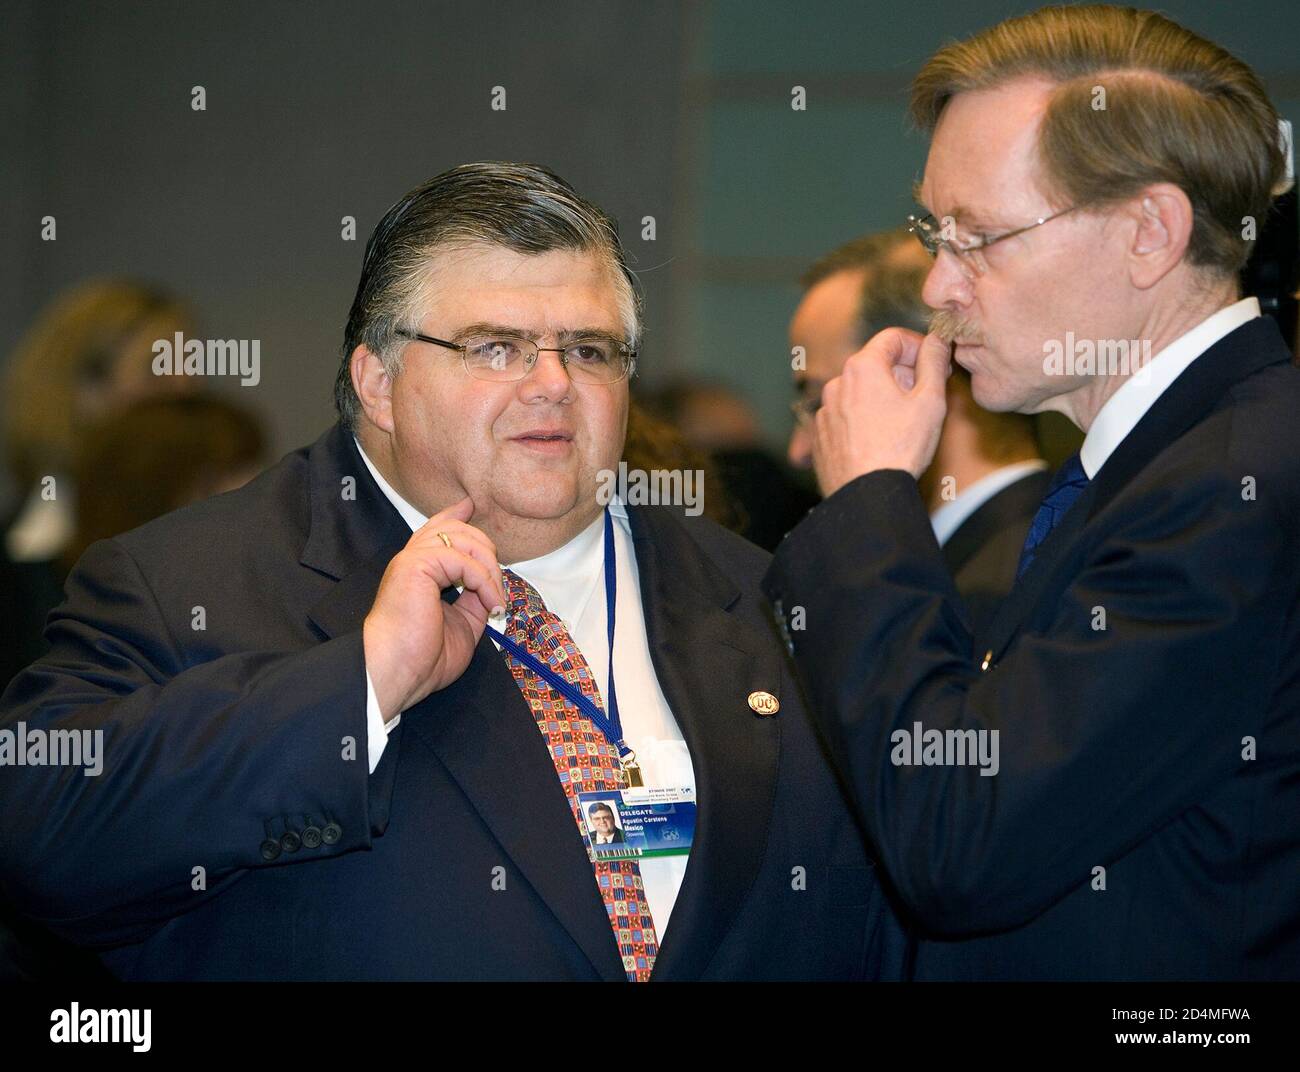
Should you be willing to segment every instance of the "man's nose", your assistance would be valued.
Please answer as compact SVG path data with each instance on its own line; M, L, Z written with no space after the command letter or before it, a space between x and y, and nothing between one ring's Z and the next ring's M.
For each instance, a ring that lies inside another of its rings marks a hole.
M967 305L973 300L973 290L971 281L964 270L957 255L941 247L926 278L922 290L922 298L925 304L936 310Z
M568 394L571 388L572 382L562 359L562 351L543 349L538 352L537 358L532 368L520 382L520 391L525 398L542 397L550 399L561 398Z

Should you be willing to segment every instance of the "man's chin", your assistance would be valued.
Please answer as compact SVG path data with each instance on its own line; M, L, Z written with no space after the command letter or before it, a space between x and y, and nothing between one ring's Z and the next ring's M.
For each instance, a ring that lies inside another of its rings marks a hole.
M499 507L508 514L516 518L532 520L549 520L559 518L571 513L578 504L579 495L575 483L570 480L534 476L517 485L498 489L494 497Z
M1011 388L1003 382L989 375L985 370L971 372L971 394L977 404L983 409L992 413L1026 412L1025 407L1033 401L1022 392Z

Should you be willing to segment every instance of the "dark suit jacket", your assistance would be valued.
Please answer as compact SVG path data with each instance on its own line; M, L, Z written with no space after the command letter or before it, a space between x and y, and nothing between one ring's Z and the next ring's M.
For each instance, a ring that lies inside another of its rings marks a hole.
M1036 471L1022 477L995 494L965 519L942 547L943 556L971 621L972 631L977 635L985 629L1014 584L1021 549L1033 517L1045 494L1050 480L1050 472Z
M975 647L912 479L898 470L867 473L826 500L781 546L763 586L785 615L802 604L807 628L789 633L816 711L849 773L862 818L899 895L931 933L968 939L963 971L974 977L1045 979L1222 979L1300 977L1300 503L1300 378L1271 319L1244 324L1198 358L1166 391L1103 466ZM1001 771L987 778L973 765L907 766L890 761L899 730L998 730Z
M501 656L484 637L462 678L404 713L373 776L367 767L362 623L387 562L411 533L369 476L350 436L337 427L239 490L187 508L87 550L46 630L52 652L16 678L0 704L4 724L105 730L105 769L96 779L71 769L14 767L0 781L3 881L21 910L70 938L96 946L113 972L129 979L624 979L624 973L581 837L537 726ZM655 968L655 979L898 977L907 952L849 809L804 714L788 661L757 589L769 556L712 523L663 508L628 508L657 677L686 738L696 772L699 824L690 862ZM746 698L760 688L779 696L777 716L756 717Z

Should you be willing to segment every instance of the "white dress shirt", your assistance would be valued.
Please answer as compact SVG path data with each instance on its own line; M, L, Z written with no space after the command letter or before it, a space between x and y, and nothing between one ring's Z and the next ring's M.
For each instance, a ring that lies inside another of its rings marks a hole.
M626 508L616 495L608 508L613 520L617 578L615 673L620 718L626 742L635 752L647 787L696 788L690 753L661 689L649 653L637 566ZM537 589L547 608L561 619L586 660L604 705L609 666L604 579L604 526L603 515L561 547L535 559L513 563L510 569ZM686 870L687 854L640 859L640 870L658 938L662 940ZM386 744L388 732L399 723L400 714L385 726L367 670L369 765L373 773ZM414 532L428 519L401 497L384 479L357 442L358 452L382 491ZM489 622L504 633L505 616Z
M75 489L72 479L63 475L52 476L53 498L46 498L44 482L38 482L33 488L17 517L5 535L7 554L13 562L37 562L57 558L73 541L76 526Z
M1257 298L1251 296L1219 310L1155 354L1139 375L1130 376L1102 406L1088 431L1080 451L1080 461L1089 479L1093 479L1114 451L1165 391L1199 356L1232 331L1261 314Z
M1042 459L1032 459L1006 465L974 482L951 501L943 504L931 514L932 527L939 545L943 546L969 517L998 493L1029 474L1046 469L1049 463Z

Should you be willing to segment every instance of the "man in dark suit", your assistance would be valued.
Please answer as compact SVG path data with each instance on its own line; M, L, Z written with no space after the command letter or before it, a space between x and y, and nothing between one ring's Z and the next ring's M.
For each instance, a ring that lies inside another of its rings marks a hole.
M1020 547L1047 484L1047 464L1039 455L1032 416L985 411L971 396L969 376L960 371L949 380L947 414L933 461L917 482L929 512L934 533L975 630L983 629L1013 584ZM788 445L788 460L797 468L811 468L813 460L810 419L820 405L823 386L839 374L846 360L880 329L893 324L924 330L929 315L921 295L930 260L905 227L858 237L823 256L802 275L804 294L790 322L790 342L799 358L794 373L796 423Z
M1284 174L1276 116L1253 72L1222 50L1150 11L1068 7L1042 10L941 50L916 78L912 111L933 137L918 198L932 215L913 224L935 259L924 293L936 313L933 335L883 331L826 388L813 443L819 477L833 492L781 546L763 585L782 616L816 711L846 769L881 863L926 931L954 947L927 967L928 941L918 956L920 977L1059 979L1300 977L1300 568L1300 378L1274 324L1238 293L1236 276L1250 249L1242 218L1264 221ZM1081 450L1055 477L1025 540L1017 586L984 634L971 638L915 483L930 461L942 421L951 342L982 406L1026 412L1057 408L1087 433Z
M92 778L75 766L13 766L0 781L3 882L22 912L98 951L123 979L683 979L899 977L907 951L848 806L810 727L757 586L769 556L713 523L675 509L601 502L599 474L618 468L638 326L635 293L613 222L552 173L529 165L479 164L456 168L415 189L385 215L368 245L336 390L341 422L243 488L179 511L86 551L46 632L52 651L17 677L3 698L3 726L25 742L62 729L102 735L102 771ZM586 841L578 790L627 791L639 781L698 804L690 855L599 862Z

